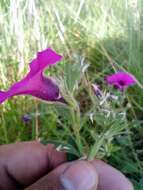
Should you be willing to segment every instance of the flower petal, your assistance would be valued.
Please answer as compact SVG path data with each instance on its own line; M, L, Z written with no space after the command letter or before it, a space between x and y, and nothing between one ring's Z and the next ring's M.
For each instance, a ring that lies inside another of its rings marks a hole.
M31 62L30 67L30 73L28 73L32 75L35 74L36 72L43 71L47 66L55 64L56 62L61 60L62 58L62 56L53 51L51 48L49 48L41 52L38 52L37 55L37 59L35 59Z
M13 85L12 86L9 90L4 92L2 91L0 91L0 104L8 98L17 95L31 95L44 100L49 101L60 101L59 96L59 89L57 85L55 84L51 78L46 78L43 74L45 68L49 65L55 64L56 62L61 60L62 56L59 55L49 48L41 52L40 51L37 55L37 58L32 61L30 65L30 70L28 74L27 74L25 78L18 82Z
M137 82L136 81L133 75L125 72L117 72L117 73L110 75L106 77L106 82L110 85L112 85L116 87L120 90L122 91L123 90L129 86L133 85Z

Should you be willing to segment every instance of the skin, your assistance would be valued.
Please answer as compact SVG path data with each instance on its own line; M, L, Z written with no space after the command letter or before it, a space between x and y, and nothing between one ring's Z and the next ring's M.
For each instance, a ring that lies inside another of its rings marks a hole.
M128 180L122 173L111 166L100 160L95 160L91 162L86 161L82 161L66 162L66 153L56 151L54 145L49 144L45 146L37 142L25 142L13 144L0 146L0 190L15 190L19 189L32 190L66 190L62 184L62 175L67 177L73 181L75 189L79 190L84 188L84 190L133 190L133 186ZM86 180L91 180L89 184L86 183ZM83 188L81 183L85 182ZM91 187L93 182L93 187ZM79 179L80 176L82 179ZM84 178L86 179L82 180Z

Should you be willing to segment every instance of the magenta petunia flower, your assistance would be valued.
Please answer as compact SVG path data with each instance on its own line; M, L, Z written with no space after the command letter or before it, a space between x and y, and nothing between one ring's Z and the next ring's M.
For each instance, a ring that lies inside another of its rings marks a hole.
M125 91L123 90L125 89L129 86L133 85L137 82L136 81L133 75L129 74L130 73L123 72L119 71L121 72L118 72L114 74L110 75L106 77L106 82L110 85L112 85L117 88L121 91Z
M18 95L30 95L34 96L43 100L50 101L62 101L62 99L60 96L59 88L58 87L51 78L44 76L44 70L49 66L54 64L62 59L62 56L53 51L53 50L49 48L45 50L37 53L37 58L34 59L30 64L30 70L26 76L21 81L17 82L7 91L0 91L0 103L4 102L7 99L13 96Z

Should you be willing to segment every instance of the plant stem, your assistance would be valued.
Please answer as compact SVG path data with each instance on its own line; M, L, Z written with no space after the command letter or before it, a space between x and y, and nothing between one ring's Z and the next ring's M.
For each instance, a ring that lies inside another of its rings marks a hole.
M8 143L8 136L6 127L5 122L3 111L2 112L2 118L3 122L2 126L4 134L5 142L7 145Z
M77 105L73 107L72 106L70 110L71 112L72 120L73 124L72 125L75 137L76 137L76 143L78 147L80 154L81 156L82 154L82 146L80 132L80 110L78 105L76 104Z
M35 120L35 140L38 140L39 136L39 127L38 114L38 102L39 101L35 100L35 107L36 111Z
M92 147L90 153L89 151L88 160L91 161L94 159L102 145L104 144L105 136L105 134L101 134L103 135L96 141Z

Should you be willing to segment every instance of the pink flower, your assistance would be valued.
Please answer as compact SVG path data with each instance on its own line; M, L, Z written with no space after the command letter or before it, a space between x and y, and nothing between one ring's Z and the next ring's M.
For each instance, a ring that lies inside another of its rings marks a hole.
M62 56L53 51L53 50L49 48L45 50L37 53L37 58L33 59L30 64L30 70L26 76L20 81L13 84L9 90L5 91L0 91L0 103L4 102L7 99L13 96L18 95L30 95L34 96L43 100L50 101L62 101L62 99L60 96L59 88L58 87L53 81L51 78L47 77L44 76L44 71L49 65L53 65L54 64L62 59Z
M125 72L117 72L117 73L110 75L106 77L106 82L110 85L112 85L117 88L121 91L125 91L123 90L125 89L129 86L133 85L137 82L136 81L133 75L130 74Z

